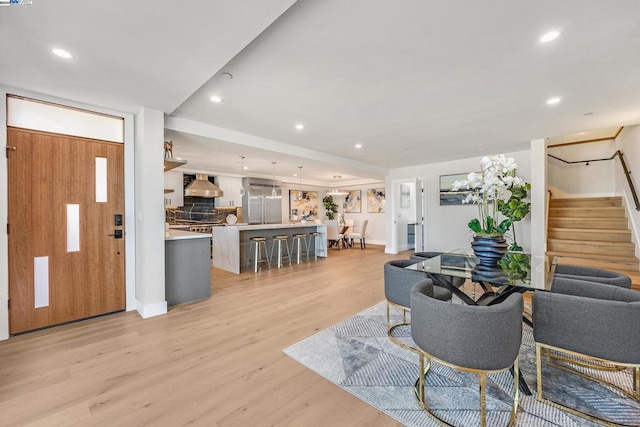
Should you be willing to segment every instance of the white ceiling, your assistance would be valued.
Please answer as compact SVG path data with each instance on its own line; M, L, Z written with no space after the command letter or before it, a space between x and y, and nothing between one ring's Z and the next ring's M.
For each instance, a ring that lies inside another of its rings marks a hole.
M93 2L65 0L53 2L34 0L34 6L0 8L0 83L131 112L143 105L167 112L167 138L175 141L174 155L188 159L190 167L232 173L239 170L238 155L244 155L252 173L271 175L271 161L277 161L279 177L292 176L302 164L304 182L332 184L334 175L342 175L344 181L383 179L387 169L528 148L530 140L640 122L640 24L640 2L636 0L541 0L536 2L449 0L405 0L399 3L380 0L273 0L169 2L165 0ZM57 43L76 55L69 63L52 56L48 50ZM554 28L562 32L560 38L548 44L539 44L540 35ZM554 95L563 98L558 105L548 106L545 101ZM215 93L225 100L214 105L209 98ZM307 126L302 132L293 128L299 121ZM224 79L223 72L231 73L234 79Z

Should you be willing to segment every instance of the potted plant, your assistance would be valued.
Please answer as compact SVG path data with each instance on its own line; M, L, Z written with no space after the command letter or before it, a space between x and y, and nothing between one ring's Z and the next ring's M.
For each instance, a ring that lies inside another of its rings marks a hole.
M323 198L322 202L324 207L325 207L326 215L329 220L333 220L338 210L338 205L334 203L333 197L330 195L328 195Z
M512 226L513 222L521 220L529 212L529 204L522 201L531 185L516 175L517 165L513 158L507 158L502 154L494 156L486 156L481 159L481 173L471 172L465 180L454 182L451 191L458 191L462 189L468 189L472 190L462 203L477 203L479 216L469 221L468 226L475 234L472 246L480 264L488 268L497 268L497 263L507 251L507 245L504 235ZM506 218L501 221L497 218L499 213L503 214Z

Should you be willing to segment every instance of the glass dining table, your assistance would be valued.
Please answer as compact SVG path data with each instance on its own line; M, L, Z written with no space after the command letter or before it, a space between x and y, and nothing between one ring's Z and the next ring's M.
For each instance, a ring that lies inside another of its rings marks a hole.
M538 256L520 252L508 252L503 258L503 267L491 270L484 269L474 255L462 250L442 254L416 263L404 268L426 272L439 285L448 289L463 302L470 305L492 305L502 302L513 293L539 290L546 291L550 290L555 272L557 261L555 257L551 259L546 256ZM457 287L453 286L450 281L443 280L438 276L450 276L468 279L480 285L482 292L476 299L475 294L470 296Z
M423 271L437 284L449 290L464 303L470 305L493 305L502 302L511 294L532 291L550 291L558 259L545 256L538 256L520 252L508 252L503 258L503 266L496 269L488 270L479 264L478 259L466 250L457 250L427 259L406 267L411 270ZM472 295L468 295L461 289L453 285L451 281L445 280L443 276L450 276L468 279L480 286L483 292L477 297L475 293L475 286ZM532 395L524 378L520 375L520 388L526 395ZM532 321L523 315L523 321L532 327Z

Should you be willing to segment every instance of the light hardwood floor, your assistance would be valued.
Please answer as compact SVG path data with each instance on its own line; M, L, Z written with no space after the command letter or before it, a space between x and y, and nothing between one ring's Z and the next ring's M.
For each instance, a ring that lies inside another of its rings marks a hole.
M284 355L280 350L383 300L383 265L387 260L408 258L409 252L385 256L382 246L368 245L367 249L331 250L328 259L237 276L212 268L212 297L204 301L172 307L167 315L143 320L135 312L112 315L15 337L0 343L0 426L183 426L396 426L400 424ZM464 289L470 293L473 287L468 283Z
M237 276L212 268L212 297L205 301L172 307L167 315L143 320L134 312L112 315L15 337L0 343L0 426L92 426L101 425L133 426L143 425L166 426L396 426L400 424L284 355L282 349L383 300L383 265L387 260L408 258L408 253L385 256L383 246L368 245L367 249L331 250L328 259Z

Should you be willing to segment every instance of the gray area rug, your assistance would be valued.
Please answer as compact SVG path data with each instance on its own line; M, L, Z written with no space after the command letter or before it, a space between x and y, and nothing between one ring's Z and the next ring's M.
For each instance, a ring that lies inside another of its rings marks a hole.
M382 302L364 311L283 350L288 356L359 398L407 426L439 426L420 407L414 393L414 384L418 376L418 355L393 344L386 335L386 304ZM571 407L576 407L612 421L632 425L640 425L640 405L616 390L550 366L545 363L543 371L545 397L551 397ZM431 371L427 376L425 393L429 407L441 418L457 426L479 425L478 375L464 373L433 362ZM532 397L520 394L520 406L516 422L517 426L597 426L597 424L536 401L535 346L531 328L523 324L523 339L519 357L521 372L533 393ZM487 376L487 425L507 425L509 419L513 392L513 379L508 372ZM632 372L628 369L620 372L587 371L624 387L628 390L632 387ZM410 329L402 327L396 336L411 344ZM400 312L396 310L393 321L400 322Z

